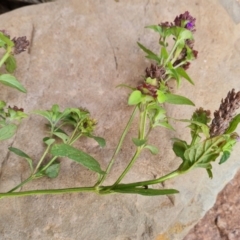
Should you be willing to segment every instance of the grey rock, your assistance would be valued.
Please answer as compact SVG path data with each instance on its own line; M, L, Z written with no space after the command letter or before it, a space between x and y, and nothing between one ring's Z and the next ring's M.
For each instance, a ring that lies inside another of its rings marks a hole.
M102 169L106 167L128 118L132 110L127 104L128 90L116 88L119 84L124 83L135 86L150 63L144 59L144 54L135 43L139 41L150 48L156 49L158 36L143 26L172 20L179 14L187 10L197 18L196 48L199 52L199 58L192 64L189 73L195 81L195 87L185 82L182 87L174 92L187 96L194 101L197 107L201 106L213 110L217 109L221 100L231 88L240 89L240 68L236 49L240 35L239 26L231 20L217 1L208 2L204 1L193 2L188 0L180 1L175 0L161 1L96 1L60 0L56 2L27 7L0 16L1 28L7 29L12 36L21 36L26 35L31 42L31 47L27 52L18 56L18 68L16 75L28 90L26 96L1 85L1 98L8 101L9 105L17 105L24 108L27 112L37 109L48 109L56 102L62 107L86 107L98 121L96 134L106 138L107 144L106 149L99 149L93 141L77 143L80 148L93 154L100 162ZM211 181L204 170L198 169L176 179L166 182L165 187L180 189L180 194L169 197L147 197L132 195L117 195L101 196L86 193L49 196L38 196L9 199L1 199L0 204L0 232L4 239L63 239L116 240L182 239L187 232L204 214L213 204L218 193L234 175L240 165L238 158L240 150L236 148L231 158L224 166L214 165L214 177ZM1 172L0 191L6 191L28 176L27 163L7 151L6 147L10 145L21 148L37 160L43 149L40 141L44 135L44 120L37 116L32 116L21 124L15 138L1 145ZM171 138L175 136L189 139L189 134L183 123L175 122L176 132L171 132L161 129L151 136L151 140L163 150L156 158L145 152L124 180L126 182L145 180L168 173L178 167L180 160L176 158L171 150ZM61 159L61 175L55 180L43 179L27 184L22 190L50 188L61 188L91 185L96 181L96 176L85 169L67 159ZM111 174L107 180L106 184L112 183L128 163L132 150L131 136L128 136ZM168 106L169 116L176 118L185 118L190 117L194 108L185 106L177 107ZM137 128L133 127L131 134L136 134Z

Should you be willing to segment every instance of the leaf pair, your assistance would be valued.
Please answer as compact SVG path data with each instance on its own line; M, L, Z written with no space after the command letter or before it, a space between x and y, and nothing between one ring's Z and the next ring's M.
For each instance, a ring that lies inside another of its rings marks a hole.
M197 143L193 145L188 145L185 141L178 139L174 139L173 150L175 152L176 156L180 157L183 161L179 168L180 171L184 172L188 171L193 168L201 167L206 169L210 178L212 178L211 166L211 162L215 161L217 157L219 157L222 152L223 154L220 160L220 164L226 161L229 157L233 147L237 141L230 135L221 135L216 137L207 139L203 141Z
M53 156L58 157L66 157L82 165L92 171L96 172L100 174L104 174L105 172L101 169L100 165L97 161L96 159L86 153L67 144L56 144L51 148L50 152ZM60 167L60 163L54 162L43 172L42 173L40 168L40 172L42 175L46 175L51 178L57 177ZM11 147L10 146L9 150L19 156L23 158L27 161L32 173L33 173L33 161L31 157L19 149ZM44 167L43 165L42 170Z

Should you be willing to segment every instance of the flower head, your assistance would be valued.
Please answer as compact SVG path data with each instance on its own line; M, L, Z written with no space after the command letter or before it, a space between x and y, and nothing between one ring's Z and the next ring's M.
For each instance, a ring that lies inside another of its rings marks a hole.
M210 126L210 135L211 137L218 136L222 134L226 131L229 126L230 123L234 116L235 112L240 106L240 91L236 93L234 89L231 89L233 90L229 92L227 96L224 100L222 99L219 109L220 110L215 111L214 114L214 118Z
M154 64L151 64L151 66L146 68L145 73L146 71L146 78L151 77L149 78L155 79L155 78L160 81L161 81L162 79L163 81L166 76L166 71L164 67L163 66L159 66Z
M140 84L139 84L137 88L137 90L141 91L143 94L152 96L153 98L157 98L158 95L157 94L158 87L149 83L144 82Z
M22 36L24 37L20 37L16 38L15 36L12 40L13 41L15 46L14 47L14 54L19 54L24 51L26 50L29 45L29 41L26 38L26 36Z
M175 24L175 26L183 27L193 32L195 31L195 23L196 19L191 16L187 10L185 13L181 14L175 18L174 22Z

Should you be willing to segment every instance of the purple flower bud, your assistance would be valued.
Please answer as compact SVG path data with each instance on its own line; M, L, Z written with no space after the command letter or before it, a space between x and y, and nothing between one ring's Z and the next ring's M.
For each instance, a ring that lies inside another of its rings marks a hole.
M196 19L191 16L187 10L184 14L181 14L175 18L175 21L174 19L175 26L184 27L189 30L193 32L195 31L195 23Z

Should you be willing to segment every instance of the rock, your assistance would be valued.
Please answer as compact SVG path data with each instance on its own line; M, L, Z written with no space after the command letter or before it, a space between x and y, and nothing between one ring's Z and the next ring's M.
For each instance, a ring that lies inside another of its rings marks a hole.
M239 25L235 24L217 1L209 2L202 1L194 2L186 0L180 2L175 0L161 2L155 1L96 1L60 0L56 2L27 7L0 16L1 28L7 29L11 36L21 36L26 35L31 42L31 46L27 52L18 56L18 68L15 74L29 91L24 95L1 85L1 98L8 101L9 105L16 105L24 108L28 112L37 109L48 109L56 102L61 108L82 106L90 110L92 116L98 120L97 134L107 139L106 149L100 149L91 141L81 142L77 145L100 160L102 168L106 167L128 118L132 110L127 104L128 90L116 88L119 84L124 83L135 86L150 63L144 59L144 54L135 43L139 41L150 48L156 49L158 36L143 26L172 20L178 15L187 10L197 18L196 48L199 52L199 57L191 66L189 73L195 81L195 87L185 82L176 92L193 100L197 106L214 110L218 108L221 98L225 97L227 92L233 88L240 89L239 77L240 73L238 45L240 37ZM175 188L180 190L180 194L169 197L146 197L134 195L117 195L99 196L91 193L71 194L51 196L36 196L1 200L0 215L0 230L5 239L96 239L112 240L135 239L139 240L158 239L182 239L188 231L205 213L213 204L218 193L234 175L240 165L238 158L240 150L236 149L224 167L214 163L213 180L209 179L205 171L198 169L165 183L165 188ZM41 139L44 135L44 120L34 115L22 122L15 138L2 144L1 172L0 191L6 191L28 176L27 163L7 151L6 146L10 145L24 150L37 160L43 150ZM171 150L171 138L180 136L189 140L189 133L184 124L175 122L177 132L171 132L159 129L151 138L155 145L161 147L161 153L155 158L146 153L142 155L124 182L147 180L167 173L178 167L180 160L176 158ZM24 186L22 190L87 186L96 182L96 176L85 169L67 159L61 159L61 175L55 180L41 179ZM111 174L107 180L107 184L112 183L128 163L132 153L131 136L128 136ZM193 107L175 107L170 106L168 115L175 118L186 118L192 115ZM135 135L137 129L133 128L130 133Z

